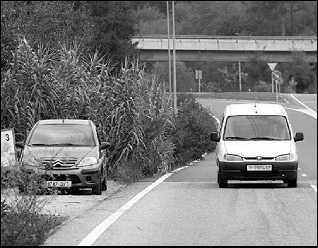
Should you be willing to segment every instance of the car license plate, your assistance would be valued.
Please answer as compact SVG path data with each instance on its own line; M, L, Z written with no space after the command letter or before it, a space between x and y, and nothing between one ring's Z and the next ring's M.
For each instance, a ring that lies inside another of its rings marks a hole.
M67 188L71 187L72 183L72 181L47 181L47 187L58 187Z
M247 165L247 171L272 171L272 165Z

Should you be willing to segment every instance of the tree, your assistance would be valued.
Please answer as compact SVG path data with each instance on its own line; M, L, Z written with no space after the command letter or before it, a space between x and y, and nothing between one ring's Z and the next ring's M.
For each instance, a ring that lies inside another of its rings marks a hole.
M131 10L131 14L133 19L136 23L135 22L134 29L136 34L166 34L167 32L167 25L166 16L159 11L156 7L155 7L147 5L143 6L140 6L136 9Z
M194 91L198 91L198 87L196 81L195 83L194 75L194 71L186 66L185 63L181 62L177 62L176 65L177 73L176 71L177 81L177 91L179 92ZM153 73L158 76L159 81L164 82L167 90L169 89L168 68L168 62L158 62L153 65L152 73Z
M298 52L294 54L293 61L292 63L281 63L277 65L277 69L282 72L284 80L284 87L288 87L288 82L291 77L293 77L296 83L296 87L295 89L297 93L315 93L316 91L315 86L316 88L317 81L316 77L317 69L315 64L310 65L310 63L306 62L304 59L304 54Z
M88 1L86 4L94 26L94 32L91 40L89 46L92 51L98 50L104 55L111 57L112 61L118 65L122 62L125 57L131 55L133 52L133 48L130 42L130 38L134 33L134 21L129 10L131 3L126 1Z

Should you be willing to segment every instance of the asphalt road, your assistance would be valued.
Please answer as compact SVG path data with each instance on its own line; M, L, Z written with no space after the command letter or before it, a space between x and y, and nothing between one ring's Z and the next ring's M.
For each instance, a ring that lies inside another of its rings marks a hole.
M148 179L131 185L106 199L99 204L82 215L67 223L48 239L44 245L79 245L93 229L93 244L102 246L109 245L317 245L317 194L314 189L317 184L317 120L313 117L300 111L304 107L287 99L288 113L295 131L304 131L305 141L297 144L300 161L299 184L297 188L287 188L285 184L278 182L242 182L230 181L228 188L219 189L216 180L216 169L214 153L210 154L202 161L173 174L146 194L133 205L128 206L134 196L153 183L154 179ZM216 116L220 116L224 106L232 101L204 99L203 104L209 105ZM96 228L101 222L110 224L99 232ZM117 214L117 220L113 218ZM113 222L109 223L112 218Z

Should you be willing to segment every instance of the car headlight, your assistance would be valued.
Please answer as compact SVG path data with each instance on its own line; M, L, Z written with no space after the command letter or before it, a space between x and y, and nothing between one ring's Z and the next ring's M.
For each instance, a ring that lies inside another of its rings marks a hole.
M295 156L291 153L287 154L285 154L277 156L275 159L275 161L287 161L294 160Z
M82 159L77 166L79 167L92 165L97 163L97 159L94 157L86 157Z
M243 160L241 156L230 154L225 154L224 157L225 160L230 161L241 161Z

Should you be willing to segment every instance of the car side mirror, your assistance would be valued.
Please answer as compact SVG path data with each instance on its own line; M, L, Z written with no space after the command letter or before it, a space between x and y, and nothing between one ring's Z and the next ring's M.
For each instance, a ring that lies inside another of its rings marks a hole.
M24 142L20 141L21 142L16 142L15 145L19 148L23 149L24 147Z
M301 132L296 132L294 139L295 142L304 140L304 134Z
M210 138L212 141L219 142L220 141L220 137L219 132L212 132L210 136Z
M107 149L112 145L108 142L101 142L101 144L100 149L103 150Z

